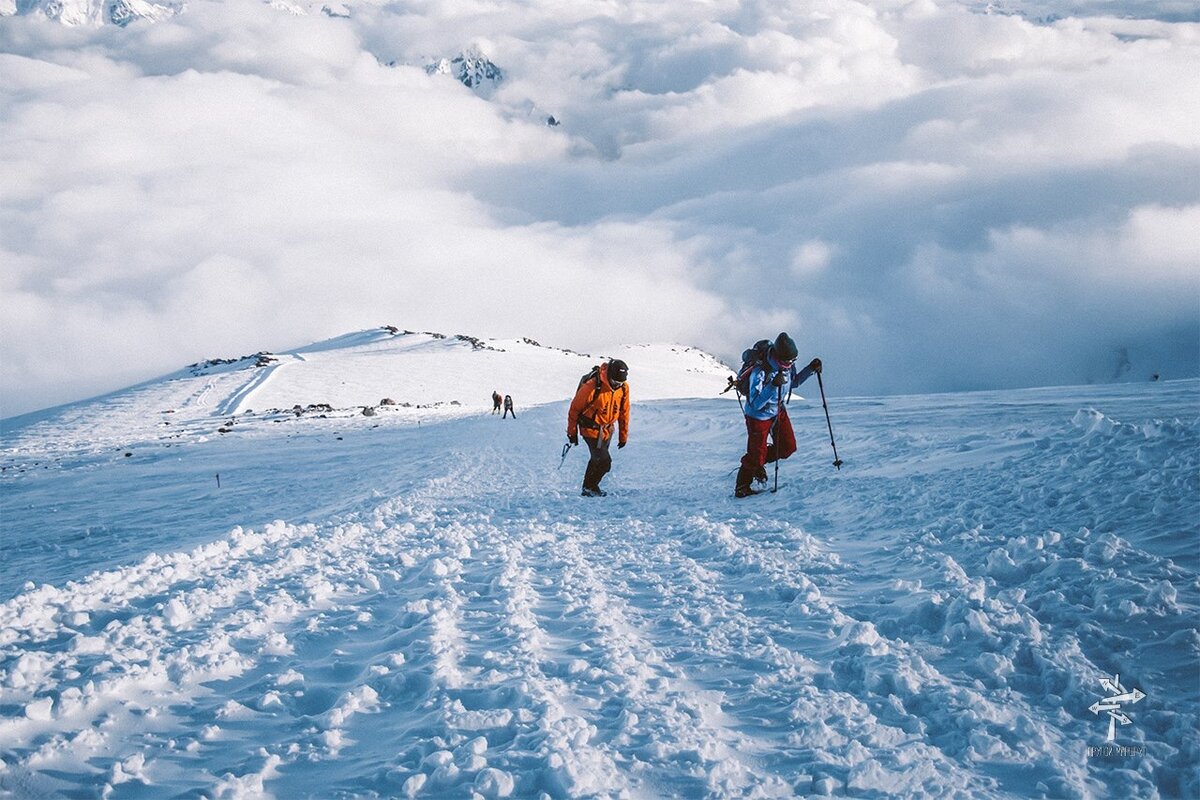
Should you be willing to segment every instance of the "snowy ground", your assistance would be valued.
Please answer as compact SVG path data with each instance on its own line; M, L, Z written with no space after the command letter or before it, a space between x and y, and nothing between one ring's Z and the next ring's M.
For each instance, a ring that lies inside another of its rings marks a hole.
M757 796L1196 797L1200 792L1200 546L1200 382L1189 382L830 401L843 469L835 472L820 400L797 401L793 414L801 451L781 468L779 494L734 500L733 470L744 443L738 407L729 399L665 399L635 404L630 447L617 453L604 500L577 496L584 456L573 450L558 470L566 404L522 408L514 421L467 409L456 417L249 416L224 435L186 426L176 436L82 431L80 411L5 433L0 604L0 796L134 797L565 796ZM1108 745L1108 713L1089 711L1115 673L1126 689L1144 692ZM206 406L228 414L234 389Z

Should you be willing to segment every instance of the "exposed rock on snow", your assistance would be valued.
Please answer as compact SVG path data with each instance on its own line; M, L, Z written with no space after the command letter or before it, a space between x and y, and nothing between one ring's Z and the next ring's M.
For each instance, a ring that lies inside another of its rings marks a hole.
M209 374L221 368L227 367L232 369L255 368L262 368L278 361L277 357L265 351L261 351L255 354L233 358L217 358L195 363L188 366L192 374L197 376Z

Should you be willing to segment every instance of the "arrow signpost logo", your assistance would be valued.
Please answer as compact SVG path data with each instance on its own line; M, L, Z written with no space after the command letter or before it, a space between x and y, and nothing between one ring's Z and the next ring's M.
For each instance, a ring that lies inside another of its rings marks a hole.
M1119 672L1110 679L1106 677L1100 680L1101 686L1110 695L1094 703L1088 710L1097 715L1103 712L1107 713L1109 717L1109 725L1107 741L1111 742L1115 740L1116 725L1129 725L1133 721L1123 711L1123 704L1135 704L1146 697L1145 693L1135 688L1129 691L1121 685Z

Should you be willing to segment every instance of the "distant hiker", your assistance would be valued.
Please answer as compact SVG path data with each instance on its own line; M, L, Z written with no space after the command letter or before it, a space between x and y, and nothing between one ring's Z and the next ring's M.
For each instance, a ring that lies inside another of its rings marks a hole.
M773 342L762 340L743 354L743 365L737 380L739 393L745 396L744 413L748 436L746 454L742 457L735 484L735 497L742 498L759 492L751 487L752 481L766 482L765 464L789 457L796 449L795 436L786 408L792 389L801 384L813 374L821 372L821 361L815 358L798 373L794 364L798 351L794 342L786 332L781 332ZM773 441L768 445L768 434Z
M624 361L615 359L596 367L582 378L569 408L567 424L567 438L572 445L579 444L578 435L581 431L591 456L584 475L581 495L591 497L600 497L608 494L599 487L600 480L610 471L612 460L609 451L615 423L619 426L618 450L627 444L630 409L629 388L627 383L628 367Z
M511 396L505 395L503 399L504 411L501 418L505 420L510 412L515 420L515 412L513 408L513 402Z
M493 414L502 412L501 411L502 396L495 390L492 395L493 405Z

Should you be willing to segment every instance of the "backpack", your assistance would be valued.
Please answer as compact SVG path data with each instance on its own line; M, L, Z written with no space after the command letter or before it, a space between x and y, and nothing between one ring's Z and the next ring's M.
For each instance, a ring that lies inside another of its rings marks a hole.
M599 365L595 365L590 371L582 376L577 387L581 388L589 381L594 381L594 386L589 403L594 402L599 392L600 380L599 374L600 370Z
M591 397L589 401L589 405L595 403L600 387L600 365L595 365L590 371L582 376L577 387L581 388L589 381L593 381L594 384ZM625 387L624 384L616 391L624 391Z
M767 358L771 342L768 338L757 342L750 348L742 352L742 364L737 374L736 387L738 394L744 397L748 397L750 376L754 368L760 367L765 371L770 370Z

